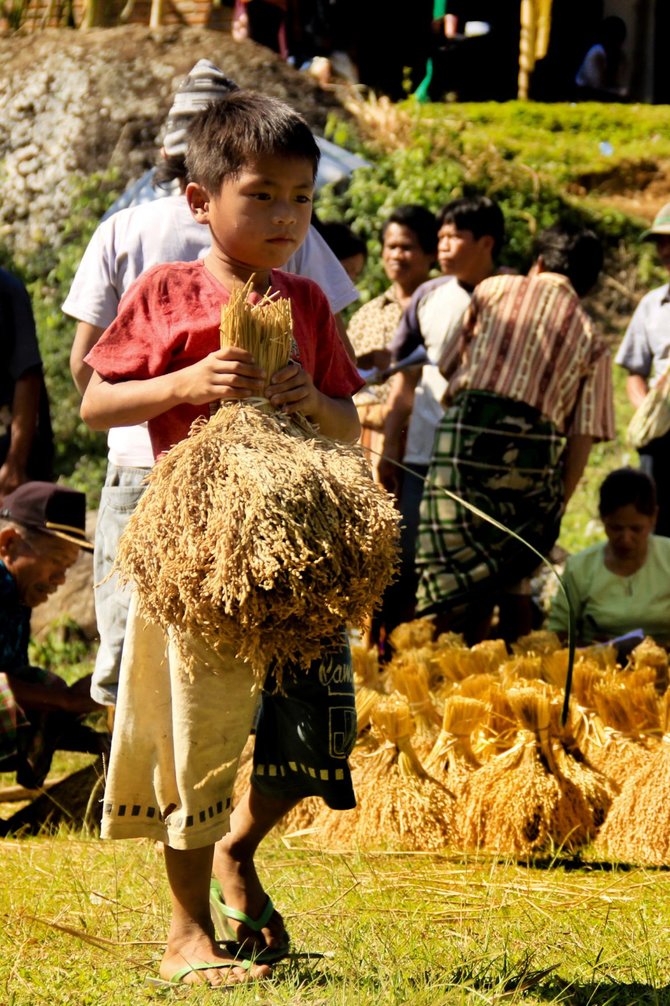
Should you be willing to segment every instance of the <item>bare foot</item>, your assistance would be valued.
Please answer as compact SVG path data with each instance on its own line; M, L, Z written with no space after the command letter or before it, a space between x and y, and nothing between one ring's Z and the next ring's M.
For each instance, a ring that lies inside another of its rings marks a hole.
M184 984L206 984L213 987L233 985L270 977L272 969L266 965L241 966L206 932L199 927L193 926L178 932L171 932L166 950L159 969L160 978L170 982L179 971L189 966L198 968L186 974L181 980ZM202 964L213 964L218 966L211 968L202 968Z
M254 920L259 919L266 908L268 896L264 890L256 871L253 859L249 860L236 854L228 835L216 844L214 856L213 873L221 885L225 905L242 912ZM280 913L274 909L266 925L256 931L245 924L230 918L228 922L236 940L242 944L247 951L253 948L260 950L266 948L280 950L289 946L289 937Z

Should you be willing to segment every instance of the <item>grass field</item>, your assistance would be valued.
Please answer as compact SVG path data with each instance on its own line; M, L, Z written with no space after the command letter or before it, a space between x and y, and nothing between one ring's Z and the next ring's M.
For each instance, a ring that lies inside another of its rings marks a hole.
M166 928L168 901L159 852L148 842L105 843L61 834L56 838L1 842L3 882L0 894L0 1002L5 1006L112 1006L184 1000L195 1003L262 1004L266 1006L342 1006L553 1003L587 1006L627 1006L670 1003L670 874L557 860L534 866L447 856L363 854L351 855L300 850L300 840L269 839L260 859L263 876L288 922L296 950L324 954L324 958L277 965L272 981L223 993L205 989L154 991L145 987L144 978L156 972Z
M259 986L216 993L206 989L157 992L144 987L145 977L156 973L167 925L168 895L160 855L148 841L109 843L63 831L55 837L0 841L4 880L0 886L0 1006L121 1006L186 999L194 1003L258 1004L265 1006L368 1006L405 1003L414 1006L563 1003L572 1006L670 1006L670 873L566 860L524 865L454 856L319 853L301 848L301 839L285 840L273 835L263 846L260 865L269 890L287 919L296 950L327 954L325 958L278 965L273 981ZM629 414L621 374L617 376L618 441L594 447L585 477L571 503L563 525L561 544L571 551L600 537L596 490L603 476L618 465L636 461L625 446L624 431ZM56 755L52 776L81 764L82 756ZM69 679L89 669L81 664L64 672Z

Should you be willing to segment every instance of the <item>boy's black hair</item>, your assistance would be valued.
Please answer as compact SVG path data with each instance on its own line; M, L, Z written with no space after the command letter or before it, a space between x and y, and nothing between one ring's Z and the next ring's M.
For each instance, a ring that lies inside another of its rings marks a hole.
M161 158L154 171L152 182L152 187L157 188L170 189L173 182L176 180L180 183L180 187L185 188L188 178L185 155L181 154Z
M312 222L315 228L321 235L333 253L340 261L361 253L367 259L368 252L366 243L346 224L342 222L323 222L314 214L312 218Z
M195 116L189 128L186 164L189 181L199 183L211 194L218 193L225 179L238 175L245 166L257 158L269 155L300 158L310 161L315 179L320 156L319 148L308 125L302 116L287 104L276 99L252 91L236 90L214 102Z
M657 505L657 497L655 484L652 478L641 470L628 467L624 467L611 472L604 480L600 486L599 499L599 513L601 518L607 517L619 508L629 505L633 505L639 513L649 516L654 516Z
M603 265L603 251L601 242L593 231L575 225L559 224L539 233L534 245L534 255L536 259L541 256L545 270L565 275L569 279L579 297L583 297L596 283Z
M383 243L388 228L392 223L405 227L414 234L422 250L427 254L436 255L438 239L438 224L435 215L423 206L412 204L403 204L392 211L383 224L381 235Z
M484 236L491 236L494 240L492 252L492 257L496 259L503 245L505 234L505 226L503 213L499 206L491 199L485 196L459 197L444 206L438 214L438 229L447 223L453 223L457 230L470 231L477 240Z

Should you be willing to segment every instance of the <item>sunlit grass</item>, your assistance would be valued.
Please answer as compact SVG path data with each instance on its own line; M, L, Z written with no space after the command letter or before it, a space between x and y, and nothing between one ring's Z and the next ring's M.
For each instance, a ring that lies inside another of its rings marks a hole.
M287 847L274 836L266 843L259 861L264 880L286 918L296 950L327 955L321 959L278 965L271 983L225 993L227 1004L376 1006L380 1003L432 1006L479 1003L661 1004L669 1002L670 962L670 875L661 871L600 869L557 861L541 868L477 857L323 853ZM12 1006L130 1004L152 1001L143 979L156 973L167 925L168 897L160 853L146 841L111 843L78 839L64 832L55 838L0 842L4 869L0 905L3 921L0 961L0 1002ZM167 994L199 1003L221 1002L221 994L206 989Z

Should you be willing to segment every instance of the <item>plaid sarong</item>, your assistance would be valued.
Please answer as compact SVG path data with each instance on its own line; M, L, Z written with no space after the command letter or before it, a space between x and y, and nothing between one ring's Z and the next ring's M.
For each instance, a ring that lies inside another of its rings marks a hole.
M521 543L475 515L441 491L443 486L513 530L546 556L558 536L563 495L561 457L566 443L553 424L529 405L487 392L468 391L461 394L446 412L437 430L432 461L423 493L416 560L418 577L417 612L421 616L445 611L458 612L474 601L497 593L529 575L538 565L538 557Z

